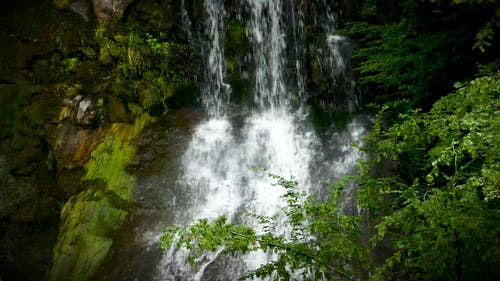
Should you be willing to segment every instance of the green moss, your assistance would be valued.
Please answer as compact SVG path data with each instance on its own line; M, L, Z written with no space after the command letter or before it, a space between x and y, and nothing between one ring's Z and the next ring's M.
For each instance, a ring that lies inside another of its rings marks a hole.
M70 0L53 0L52 2L55 7L59 9L62 9L69 5Z
M250 47L251 45L247 36L246 31L246 26L243 22L236 20L231 20L228 25L225 42L226 50L226 55L230 57L236 57L243 56L250 51Z
M109 128L108 137L91 153L91 158L85 167L87 172L83 178L86 189L77 195L71 197L62 209L59 239L54 251L54 256L51 277L51 281L68 280L90 280L101 265L108 253L113 243L113 237L123 224L130 208L136 182L136 178L126 172L126 168L136 152L132 143L134 139L151 119L150 115L144 114L137 118L134 124L115 123Z
M185 61L186 47L177 43L160 40L162 34L154 36L148 33L144 36L132 31L123 32L110 35L105 28L101 26L96 29L96 38L100 46L98 59L102 64L115 69L111 74L110 90L114 96L120 97L127 103L133 103L140 106L151 115L161 115L166 112L166 100L172 96L176 89L184 87L192 82L191 77L188 73L190 68L186 67L187 61Z
M131 198L131 188L135 185L135 181L134 177L126 172L125 169L134 153L134 150L130 143L125 143L121 137L112 137L107 139L95 149L92 154L91 159L86 166L88 172L83 179L90 179L101 178L106 180L109 189L125 199Z
M115 193L123 199L128 200L132 199L133 189L135 186L135 177L127 173L125 170L135 152L135 150L131 141L144 127L152 119L146 113L137 118L133 125L116 123L111 126L111 135L92 152L90 161L86 165L87 172L83 179L85 180L98 179L104 179L107 184L107 188Z
M63 208L59 240L54 250L54 257L51 275L51 280L89 280L96 271L106 256L113 243L112 236L121 226L127 214L126 211L113 207L107 198L90 189L72 198Z
M68 58L61 61L64 67L64 71L69 74L72 74L76 72L79 62L78 58Z

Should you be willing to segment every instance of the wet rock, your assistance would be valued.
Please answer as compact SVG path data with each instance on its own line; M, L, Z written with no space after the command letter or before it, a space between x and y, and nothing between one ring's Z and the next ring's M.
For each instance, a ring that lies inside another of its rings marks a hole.
M73 98L73 99L75 103L79 103L83 98L83 96L79 95L78 95Z
M52 197L57 193L55 186L55 174L53 170L53 166L50 160L50 151L48 151L48 144L41 139L34 138L29 142L25 142L22 147L17 148L14 139L8 139L0 142L0 218L9 217L15 220L30 221L34 218L39 215L38 200L45 200L43 196Z
M311 59L309 67L310 75L308 83L311 95L311 101L322 110L330 113L341 112L352 112L357 108L359 97L359 91L355 82L350 61L345 59L350 56L350 54L356 47L355 43L349 40L347 37L335 35L328 35L324 41L322 38L317 38L309 45L309 56Z
M79 192L83 191L84 187L80 179L85 175L85 169L81 166L77 166L77 167L70 169L65 168L58 171L57 181L57 185L59 189L63 191L62 194L64 194L65 198L69 198L74 195L78 194Z
M100 21L104 22L108 22L112 19L117 17L121 17L125 9L133 0L92 0L93 9L96 16Z
M98 100L78 94L79 90L77 87L71 87L67 89L67 95L71 96L77 94L72 98L67 97L62 100L63 107L59 113L59 122L66 121L79 125L85 128L96 128L102 125L104 121L104 115L106 115L102 99L98 99Z
M62 210L59 237L54 250L51 273L51 281L66 280L73 280L77 281L92 280L95 273L102 265L110 250L117 232L124 223L131 209L135 208L133 196L136 185L136 178L129 174L125 170L135 151L133 144L134 139L151 119L147 114L137 118L135 124L112 124L110 127L96 130L86 130L67 122L58 129L65 141L76 141L75 145L62 146L58 156L62 156L61 152L65 152L68 158L60 161L71 161L71 151L82 151L83 158L73 159L75 165L85 165L85 173L82 178L83 181L78 189L71 191L75 193L65 204ZM92 150L87 150L87 145L77 142L81 137L91 142ZM79 170L73 170L78 176ZM68 172L68 178L73 173ZM85 97L78 102L85 101ZM104 136L103 140L98 136Z
M85 124L88 125L91 118L95 115L95 111L91 110L90 109L90 108L92 104L91 100L87 98L79 102L78 105L77 113L76 118L77 123L81 124Z
M64 98L62 102L64 106L61 111L59 117L60 120L67 120L72 123L80 125L86 127L96 127L99 125L98 120L98 112L102 112L102 105L100 105L90 98L78 95L73 98Z
M94 129L83 129L70 122L64 122L60 124L57 133L58 144L55 149L55 156L59 164L58 168L59 170L66 169L72 169L76 167L84 165L90 158L91 152L101 143L105 136L106 130L102 129L92 130Z
M8 217L15 217L19 215L20 206L23 202L27 201L31 198L36 194L36 188L29 183L24 181L18 181L13 175L9 173L9 169L6 157L0 155L0 183L2 187L0 194L0 219ZM20 216L23 217L33 217L32 211Z
M158 171L162 159L170 159L168 160L178 159L180 153L185 150L185 146L189 143L189 139L197 124L205 117L204 112L198 109L192 109L184 108L178 110L172 111L160 121L156 122L143 131L140 138L136 141L136 153L130 163L127 170L135 175L149 175Z
M82 18L84 21L88 22L89 20L89 13L90 5L88 1L86 0L79 0L69 4L68 8L75 13L79 14Z

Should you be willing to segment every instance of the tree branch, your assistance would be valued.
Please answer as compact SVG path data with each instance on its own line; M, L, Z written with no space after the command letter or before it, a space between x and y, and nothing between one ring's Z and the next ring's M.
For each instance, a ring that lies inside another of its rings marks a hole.
M302 252L292 248L288 246L270 242L271 241L266 241L262 239L256 238L255 241L256 241L260 244L261 244L265 243L271 247L272 247L289 251L293 252L301 256L305 257L318 264L322 264L323 265L328 269L340 275L341 276L350 280L355 280L354 278L350 276L346 273L334 267L329 264L326 264L322 262L320 262L313 256L307 253ZM231 230L231 234L238 236L242 238L247 238L246 236L240 233Z

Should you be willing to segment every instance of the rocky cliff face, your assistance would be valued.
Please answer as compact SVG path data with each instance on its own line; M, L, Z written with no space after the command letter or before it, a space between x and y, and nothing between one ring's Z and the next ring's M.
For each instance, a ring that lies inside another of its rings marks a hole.
M160 115L165 109L166 97L174 95L177 107L193 99L192 86L187 86L188 79L181 80L180 86L164 85L169 78L162 69L152 69L147 79L142 76L145 57L154 63L168 55L168 47L177 52L178 47L164 41L182 38L175 30L162 37L158 36L159 25L175 29L172 1L160 5L155 1L144 1L138 5L128 18L122 18L125 10L132 1L99 0L47 0L37 1L21 0L0 2L0 280L90 280L110 251L116 235L134 208L135 176L127 171L135 155L135 142L141 138L142 129L153 121L147 112L156 110ZM179 57L173 66L186 69L183 57ZM147 32L154 32L157 37L146 37ZM139 30L127 34L132 27Z
M91 49L81 49L92 40L95 26L90 17L88 22L82 21L80 16L88 16L90 2L73 2L69 9L81 11L78 15L54 8L52 1L1 1L0 6L0 206L0 280L46 280L50 278L51 265L62 261L62 257L70 255L64 262L64 272L76 271L84 255L58 241L68 236L75 222L81 227L90 227L89 222L74 220L89 215L79 210L87 210L87 206L101 206L99 216L104 212L117 220L108 224L120 228L119 220L127 212L120 209L106 209L106 202L122 202L106 194L101 201L83 193L99 182L86 183L82 181L86 171L85 164L90 161L92 152L109 136L112 125L100 126L96 119L104 108L103 102L81 87L86 82L79 78L89 76L75 72L75 68ZM93 1L100 16L114 17L120 15L126 7L125 1L107 1ZM54 255L55 245L67 250L64 255ZM82 69L95 72L95 64L88 62ZM109 240L101 239L102 243L93 243L96 248L103 249ZM97 255L95 251L87 250L87 252Z
M135 177L130 171L129 163L140 167L149 157L136 156L136 142L142 139L142 129L155 121L147 115L162 115L165 111L195 104L199 94L195 81L200 78L196 68L201 51L185 29L180 1L86 0L44 0L38 1L21 0L0 2L0 280L44 280L90 280L106 260L115 242L116 234L128 220L135 206L134 200ZM236 17L226 19L228 31L225 38L227 79L233 90L233 102L249 102L255 67L248 62L249 40L245 25ZM329 94L325 81L329 79L316 62L329 47L317 45L312 29L304 39L303 61L307 67L309 87L322 90L319 97L310 97L316 103ZM204 12L201 1L186 1L185 6L193 30L202 29ZM301 8L305 19L314 20L312 2L304 0ZM242 9L237 1L226 1L227 11ZM150 155L147 142L143 140L140 147L145 155ZM156 133L154 128L147 131L152 135L164 135L165 128Z
M60 194L58 194L54 166L51 158L49 145L41 138L34 137L28 142L23 143L23 147L19 147L19 142L13 139L5 139L0 142L0 277L4 280L35 280L46 275L52 254L52 248L56 241L59 218L59 206Z

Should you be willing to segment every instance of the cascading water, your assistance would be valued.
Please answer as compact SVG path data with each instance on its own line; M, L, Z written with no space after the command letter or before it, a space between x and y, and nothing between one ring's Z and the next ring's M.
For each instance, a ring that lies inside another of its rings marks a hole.
M209 50L208 54L204 52L203 56L208 59L206 63L205 80L205 84L202 90L202 100L210 117L216 117L218 118L224 116L229 96L230 89L229 85L224 82L224 75L225 71L224 60L223 37L222 30L224 30L224 19L225 13L223 0L204 0L204 6L208 14L208 18L206 24L206 28L208 31L208 45L206 49Z
M204 0L204 7L208 18L205 22L206 36L204 56L206 60L205 84L203 88L202 101L208 113L207 119L197 126L182 159L182 171L176 183L183 192L183 203L175 206L173 224L188 224L200 218L213 219L224 214L231 222L250 223L242 215L243 211L271 216L285 205L282 197L284 190L271 186L272 180L259 171L265 170L285 177L294 176L301 189L310 192L319 190L324 180L351 172L359 155L357 151L350 146L350 142L358 142L363 127L353 122L345 132L331 138L336 140L323 145L308 123L307 110L304 106L295 106L306 86L299 57L295 58L295 68L297 72L295 79L287 78L287 47L297 54L305 51L297 46L288 47L286 42L302 42L303 26L294 26L293 41L286 38L286 28L289 23L303 25L300 14L286 20L285 3L279 0L242 0L242 4L248 9L247 34L252 45L252 59L255 66L253 107L231 111L229 104L230 86L223 81L225 76L223 36L225 13L223 0ZM220 252L210 253L197 259L195 268L191 268L186 260L188 254L185 250L170 249L164 256L158 267L158 280L235 280L245 269L254 269L271 257L263 253L229 260L219 257ZM237 113L244 122L238 126L232 121ZM337 156L325 157L322 152L325 148ZM320 171L325 174L315 174L311 170ZM330 59L339 60L335 53ZM294 96L293 89L300 89Z

